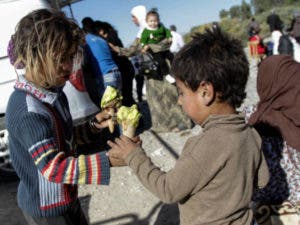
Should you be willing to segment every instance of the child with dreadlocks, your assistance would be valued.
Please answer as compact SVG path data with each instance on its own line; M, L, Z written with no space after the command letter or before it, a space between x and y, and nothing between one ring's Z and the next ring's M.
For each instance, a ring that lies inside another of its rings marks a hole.
M122 162L109 158L104 151L88 155L77 155L76 144L88 143L94 138L107 139L102 129L109 127L107 121L110 117L107 113L103 112L96 114L95 118L73 129L73 125L67 98L62 89L73 71L75 62L80 61L80 47L83 42L84 35L76 23L68 18L61 12L53 12L46 9L41 9L30 13L21 19L12 38L13 52L10 56L15 67L20 67L24 68L24 74L18 75L14 91L10 97L6 113L6 122L9 133L9 146L12 163L20 179L18 190L18 205L23 212L28 224L51 225L57 224L64 225L86 225L87 221L81 208L78 197L78 184L97 184L108 185L110 180L110 167L124 164Z

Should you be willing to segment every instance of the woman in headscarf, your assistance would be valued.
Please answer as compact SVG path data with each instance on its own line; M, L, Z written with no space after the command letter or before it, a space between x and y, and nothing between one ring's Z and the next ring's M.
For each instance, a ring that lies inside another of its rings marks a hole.
M276 224L291 225L300 224L299 214L300 200L300 118L299 110L300 108L300 64L287 55L276 55L269 57L262 62L258 69L257 86L257 90L260 100L256 108L250 117L248 123L254 126L260 134L262 138L262 148L269 167L270 177L270 181L266 187L254 193L253 197L255 214L258 224L266 224L271 225Z
M157 132L177 131L180 130L190 128L192 127L192 123L190 119L183 113L181 109L177 104L177 92L176 87L165 80L160 80L149 77L146 81L146 96L150 111L151 115L151 121L152 125L151 129ZM140 53L141 47L139 42L141 37L142 32L146 26L146 10L145 6L140 5L135 7L131 10L132 20L139 28L136 38L132 45L128 48L122 48L112 45L110 45L114 51L118 52L120 55L124 55L129 57ZM150 48L154 52L158 52L170 49L170 44L163 41L157 44L151 44Z

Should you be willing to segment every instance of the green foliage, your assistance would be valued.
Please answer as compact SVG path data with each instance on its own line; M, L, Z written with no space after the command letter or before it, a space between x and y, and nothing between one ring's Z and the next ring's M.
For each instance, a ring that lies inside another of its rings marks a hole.
M275 7L285 6L290 5L295 5L298 3L300 3L300 0L251 0L251 5L253 6L255 14L257 14L261 13L265 11L267 11Z
M279 15L284 24L284 30L289 27L295 11L300 11L300 7L300 4L291 5L279 7L275 7L254 16L256 20L260 25L261 30L259 35L263 38L270 37L269 27L266 21L267 16L271 14L273 10ZM247 31L247 27L250 22L250 19L245 19L243 20L239 18L230 18L226 17L221 19L218 23L219 25L224 31L229 33L233 36L243 41L244 44L246 45L248 38ZM212 23L204 24L199 26L193 27L190 32L184 36L186 42L190 41L193 34L197 32L204 32L205 28L209 28L212 26Z
M232 6L229 10L230 17L231 19L236 18L240 18L241 14L241 7L238 5L234 5L236 6Z
M219 12L219 17L220 19L228 17L229 13L229 12L223 9Z
M243 20L245 19L249 19L252 15L251 8L250 4L246 3L245 0L243 0L240 8L241 12L241 15L240 15Z

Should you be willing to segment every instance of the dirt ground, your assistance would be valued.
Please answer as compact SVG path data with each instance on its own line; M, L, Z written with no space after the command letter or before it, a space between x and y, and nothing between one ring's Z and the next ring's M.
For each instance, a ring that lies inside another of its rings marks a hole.
M79 187L79 194L82 207L91 225L179 225L179 214L177 204L164 204L141 185L129 168L125 167L120 168L112 168L111 173L111 182L109 186L85 185ZM156 165L160 166L162 170L166 171L172 168L187 138L201 131L201 127L197 126L192 129L176 133L156 133L150 130L145 131L141 135L144 149ZM0 183L0 225L27 225L22 214L16 203L17 182L9 182L7 183ZM244 104L253 104L257 101L256 86L256 71L255 62L251 61L250 67L251 71L247 88L247 98Z

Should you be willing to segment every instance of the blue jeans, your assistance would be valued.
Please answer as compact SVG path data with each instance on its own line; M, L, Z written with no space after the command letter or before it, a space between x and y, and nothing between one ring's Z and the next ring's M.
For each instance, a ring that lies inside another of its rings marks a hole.
M122 87L122 81L121 74L118 68L114 68L108 73L103 75L104 85L105 89L107 86L111 86L121 91Z

